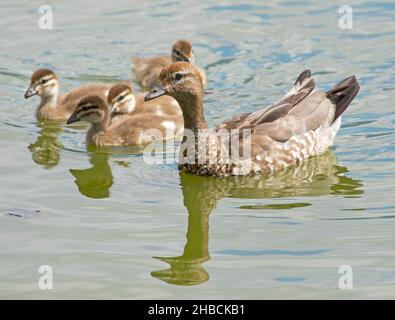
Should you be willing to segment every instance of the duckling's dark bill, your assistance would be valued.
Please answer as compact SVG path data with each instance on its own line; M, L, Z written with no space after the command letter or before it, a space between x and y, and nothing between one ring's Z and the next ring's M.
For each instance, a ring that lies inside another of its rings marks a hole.
M73 113L67 120L67 123L68 125L76 122L80 121L77 116L77 113Z
M160 96L165 95L165 93L166 93L164 89L160 87L156 87L151 91L144 97L144 101L148 101L156 98Z
M34 88L30 87L25 93L24 97L26 98L26 99L31 97L37 94L38 93Z

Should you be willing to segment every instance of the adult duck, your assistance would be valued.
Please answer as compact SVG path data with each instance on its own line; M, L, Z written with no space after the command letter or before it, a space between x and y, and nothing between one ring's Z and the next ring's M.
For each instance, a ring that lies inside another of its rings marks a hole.
M359 85L355 76L348 77L340 82L327 92L314 89L315 85L310 70L305 70L300 74L291 90L279 101L269 108L262 109L251 113L244 113L236 116L220 124L215 131L209 130L204 116L203 105L203 83L199 72L193 64L184 62L176 62L162 70L159 80L159 85L146 95L145 100L151 100L163 95L169 95L177 100L183 113L184 121L184 137L180 152L179 169L200 175L214 175L218 176L266 173L281 169L322 153L333 144L334 138L340 127L342 114L359 91ZM231 146L227 145L230 140ZM228 137L224 140L227 133Z

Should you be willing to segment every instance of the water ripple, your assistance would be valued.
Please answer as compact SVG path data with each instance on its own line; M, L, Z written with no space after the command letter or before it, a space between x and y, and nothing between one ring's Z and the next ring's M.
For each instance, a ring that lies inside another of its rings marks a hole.
M225 255L246 256L257 256L276 255L283 256L281 255L288 256L306 256L317 255L325 253L332 251L333 250L327 249L305 250L281 250L277 249L259 250L246 250L230 249L219 251L216 253Z

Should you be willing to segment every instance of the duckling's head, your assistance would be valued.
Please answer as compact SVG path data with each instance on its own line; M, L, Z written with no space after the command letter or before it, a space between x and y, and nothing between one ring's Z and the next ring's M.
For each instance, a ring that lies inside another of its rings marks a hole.
M136 104L135 96L134 96L132 88L128 84L120 83L115 85L110 89L107 100L108 104L111 108L111 114L122 114L131 113L134 111Z
M202 79L198 70L193 64L185 62L176 62L162 69L158 82L158 86L157 86L145 96L145 101L148 101L163 95L168 95L174 98L181 104L180 102L190 101L194 99L203 97L203 84Z
M78 103L77 107L67 120L67 124L74 123L80 121L84 121L88 122L92 124L102 123L104 119L106 119L108 115L108 108L106 103L101 97L92 95L81 99Z
M58 78L52 70L48 69L39 69L34 72L31 78L31 82L29 87L24 96L26 99L31 97L37 95L43 98L51 98L57 95L58 91Z
M172 50L171 56L173 62L182 61L191 62L189 63L194 63L194 56L192 48L192 45L189 41L185 40L179 40L173 45Z

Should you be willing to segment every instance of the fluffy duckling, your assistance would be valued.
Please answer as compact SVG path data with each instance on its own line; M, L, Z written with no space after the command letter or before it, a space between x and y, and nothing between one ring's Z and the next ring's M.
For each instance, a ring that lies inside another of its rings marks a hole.
M340 127L342 114L359 91L359 85L354 75L345 79L326 92L313 89L315 85L310 70L306 70L298 77L293 88L279 101L270 108L242 114L220 124L215 132L209 131L204 117L203 106L203 89L202 80L198 71L191 63L177 62L165 68L160 75L159 85L146 96L146 100L150 100L165 94L172 96L178 101L183 113L185 129L190 129L184 134L183 145L180 151L180 157L179 166L181 170L201 175L244 175L262 173L269 173L297 163L312 156L321 154L332 145L336 134ZM239 157L240 149L236 149L237 153L236 157L230 148L224 150L218 146L223 140L223 132L229 133L245 150L249 151L247 157ZM193 150L186 161L186 151ZM195 135L194 140L189 137L191 132ZM206 141L200 138L207 137ZM202 149L207 151L201 153Z
M144 98L147 93L141 93L136 96L134 94L131 85L123 82L115 85L110 89L107 99L108 104L111 108L111 121L112 125L116 121L123 121L123 115L134 115L143 113L148 114L152 114L158 116L174 116L179 117L180 121L183 121L182 113L177 101L173 98L169 96L163 96L154 101L145 102Z
M79 121L84 121L89 122L91 126L87 133L86 144L100 147L103 146L119 146L142 145L147 144L162 138L166 140L182 133L183 127L182 118L169 116L166 117L143 113L132 115L125 117L120 121L113 123L110 122L111 117L107 103L100 96L89 96L81 99L76 108L67 121L67 125Z
M42 99L37 109L36 114L37 118L41 120L66 120L74 110L79 100L85 96L94 94L106 98L106 97L111 86L104 84L92 84L84 85L74 89L63 95L58 95L59 87L59 79L52 70L46 69L39 69L32 74L30 85L24 96L26 99L31 97L37 95Z
M141 85L143 87L149 90L153 88L157 83L161 70L165 67L169 65L174 62L181 61L189 62L194 64L194 56L192 48L192 44L186 40L179 40L172 46L171 56L159 56L151 58L137 57L132 58L134 72L135 72L137 80ZM205 73L201 68L197 68L203 81L203 85L207 84L206 83L206 77Z

